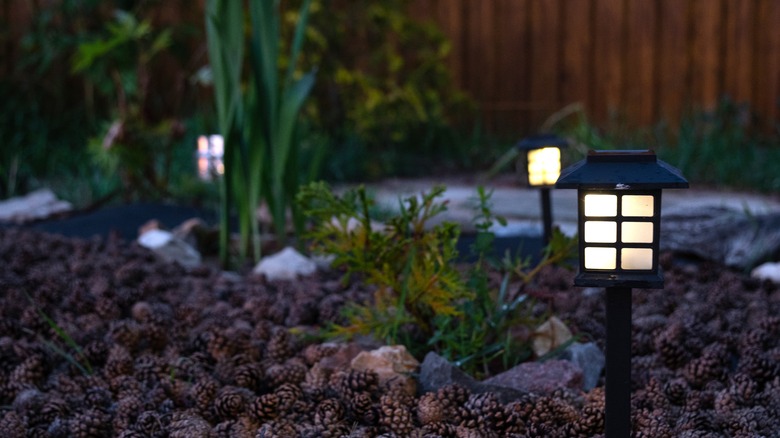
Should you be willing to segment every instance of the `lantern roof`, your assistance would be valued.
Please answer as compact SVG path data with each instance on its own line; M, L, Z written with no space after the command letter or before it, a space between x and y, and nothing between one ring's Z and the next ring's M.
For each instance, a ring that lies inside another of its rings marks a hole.
M586 188L616 190L675 188L689 188L688 182L677 169L662 160L658 160L654 151L650 150L622 150L596 151L590 150L586 159L574 164L563 170L555 185L556 188Z
M528 151L550 146L554 146L560 148L568 147L568 142L564 139L552 133L544 133L527 137L518 142L516 146L519 150Z

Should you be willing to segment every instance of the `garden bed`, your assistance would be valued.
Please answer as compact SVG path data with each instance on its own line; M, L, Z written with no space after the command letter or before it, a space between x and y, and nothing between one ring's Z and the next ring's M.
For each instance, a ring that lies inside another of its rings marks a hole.
M358 283L343 285L336 272L323 273L291 283L267 283L260 277L226 274L209 265L190 270L157 261L149 251L118 238L77 239L18 229L0 229L0 393L0 428L8 437L39 436L86 437L109 436L281 436L482 436L553 437L600 436L603 432L603 386L586 393L559 391L549 394L529 394L504 406L490 394L468 394L463 387L450 386L428 395L405 393L398 388L380 385L371 373L323 365L322 358L339 356L342 344L322 344L299 334L338 318L343 303L370 299L370 292ZM661 261L666 273L666 289L634 292L632 379L632 411L634 428L642 437L729 436L776 436L780 426L780 290L774 283L760 282L716 265L665 254ZM571 288L573 273L565 269L548 267L525 290L535 298L536 314L554 313L573 330L605 347L603 292Z

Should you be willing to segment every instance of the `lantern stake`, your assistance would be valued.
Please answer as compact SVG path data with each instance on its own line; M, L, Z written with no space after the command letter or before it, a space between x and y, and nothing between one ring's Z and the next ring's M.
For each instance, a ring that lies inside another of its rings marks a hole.
M606 375L605 402L607 407L605 415L605 426L606 438L630 437L631 427L631 346L632 289L628 287L606 287L606 323L607 327L606 352Z
M542 214L543 220L543 242L544 246L549 245L552 237L552 213L551 204L550 187L542 187L540 189Z

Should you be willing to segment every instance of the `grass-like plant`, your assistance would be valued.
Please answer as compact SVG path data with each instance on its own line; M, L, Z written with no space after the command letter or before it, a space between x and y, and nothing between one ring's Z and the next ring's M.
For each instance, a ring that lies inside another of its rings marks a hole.
M295 209L293 203L298 187L299 165L295 137L298 115L314 83L314 70L296 78L296 63L301 49L308 16L310 0L303 1L295 29L285 72L281 75L279 67L279 53L281 42L279 0L249 2L249 22L251 26L249 54L251 78L245 83L242 79L244 52L244 34L245 12L243 3L230 0L208 0L206 7L206 23L209 55L214 86L219 128L225 140L224 159L225 170L222 192L220 243L220 258L224 266L228 263L229 229L228 222L231 207L235 205L241 237L241 259L245 257L247 248L251 248L254 260L260 258L260 229L255 214L261 199L265 199L272 214L275 232L281 241L286 237L286 212L288 207Z
M500 366L506 368L530 356L529 339L513 335L513 328L520 326L535 327L540 322L531 316L528 296L510 290L510 281L521 271L524 275L521 280L530 282L540 268L525 272L522 268L527 265L515 258L510 269L502 268L500 261L487 258L493 242L492 225L503 220L493 215L490 208L490 193L479 189L476 224L478 232L474 249L479 261L470 266L463 266L458 259L457 243L460 232L457 225L445 222L430 226L431 219L446 209L446 202L439 199L445 192L444 186L434 187L430 192L400 200L398 212L380 225L372 220L373 201L362 187L336 196L325 183L314 183L302 188L299 197L306 213L316 223L308 234L312 251L334 256L334 265L345 269L347 275L357 275L376 288L373 303L349 303L344 310L345 324L333 323L324 329L325 336L346 338L360 334L369 335L388 343L403 343L414 354L420 356L432 349L473 375L486 375L496 368L495 361L501 357ZM573 244L560 244L564 239L560 235L539 266L565 260L571 253ZM491 268L503 271L502 283L496 289L489 280Z

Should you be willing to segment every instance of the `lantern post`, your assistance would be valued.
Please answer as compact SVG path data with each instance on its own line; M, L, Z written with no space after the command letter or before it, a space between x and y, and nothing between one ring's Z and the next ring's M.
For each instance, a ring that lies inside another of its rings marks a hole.
M543 229L543 245L549 244L552 233L552 212L550 194L550 188L554 186L560 174L561 168L561 149L567 146L567 141L553 134L540 134L522 139L517 145L518 150L525 152L525 160L527 173L527 184L531 187L539 188L540 192Z
M606 288L606 400L605 429L607 438L622 438L630 436L631 428L630 395L631 379L631 302L632 288L663 289L663 276L658 263L662 188L688 188L688 183L677 169L658 159L653 151L590 151L587 158L565 169L555 184L555 188L577 188L578 197L579 272L574 281L575 286Z

